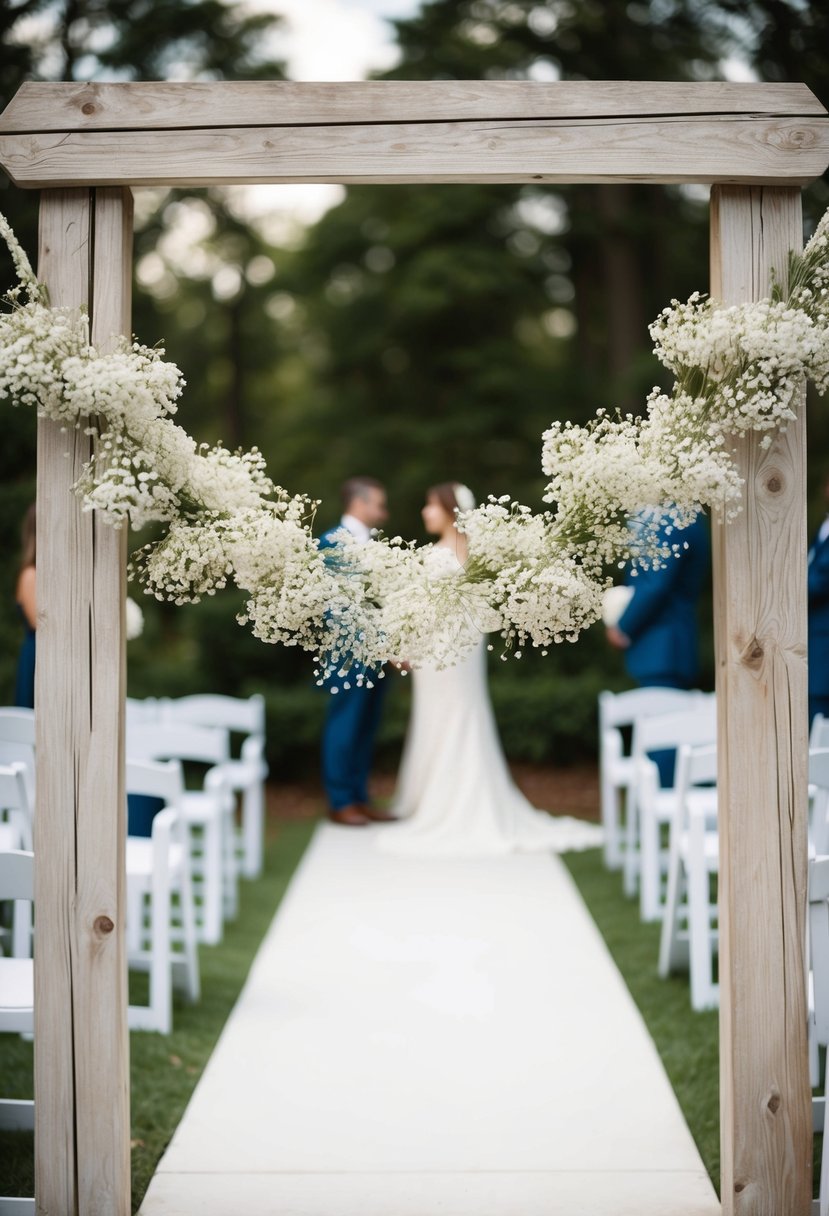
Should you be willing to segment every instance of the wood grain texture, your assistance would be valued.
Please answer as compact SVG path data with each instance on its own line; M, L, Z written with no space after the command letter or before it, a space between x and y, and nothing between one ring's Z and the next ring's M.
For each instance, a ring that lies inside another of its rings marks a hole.
M79 784L77 828L79 878L77 895L78 957L75 1015L79 1216L127 1216L130 1211L130 1138L128 1006L125 925L126 906L124 721L126 688L125 605L127 531L114 529L91 514L93 556L90 585L86 591L90 653L87 762ZM96 348L108 351L121 334L131 334L132 228L132 194L122 189L94 191L92 263L91 339Z
M805 927L807 862L806 534L805 502L805 402L801 400L801 417L763 453L755 436L734 441L744 485L742 514L729 525L714 524L715 609L721 797L720 925L722 1192L724 1216L806 1216L810 1212L812 1133L806 1035ZM768 295L771 267L784 271L788 249L802 247L801 201L797 191L723 188L712 191L712 293L729 304Z
M0 136L0 162L19 187L98 185L167 186L311 181L397 183L434 182L706 182L802 184L820 175L829 161L829 118L759 118L746 116L729 120L713 117L627 119L493 120L488 122L290 127L179 131L94 132Z
M123 672L124 630L123 625L124 541L82 508L70 488L90 454L90 439L80 431L61 433L59 426L41 418L38 435L38 659L36 668L38 803L35 821L37 932L35 959L36 1195L38 1213L75 1216L127 1216L130 1210L128 1063L124 929ZM94 338L129 326L124 276L130 274L131 214L117 190L93 202L88 191L48 191L42 197L39 273L54 304L91 307Z
M653 82L405 81L316 83L213 81L209 82L67 83L25 82L0 117L0 132L22 132L223 128L248 126L313 125L488 120L502 118L536 119L698 114L793 116L825 115L824 107L804 84L765 84L722 82Z
M84 624L73 586L88 577L88 520L76 509L70 488L89 453L89 440L78 432L63 434L55 422L38 419L37 531L38 535L36 705L37 759L37 811L34 823L37 940L34 955L35 995L35 1142L36 1200L38 1216L59 1212L77 1216L74 1015L76 839L76 769L83 751L83 739L75 735L82 717L83 680L78 684L75 678L87 659ZM78 308L89 304L90 198L88 191L46 192L41 199L39 275L48 284L52 304ZM78 556L69 569L66 555L75 552Z

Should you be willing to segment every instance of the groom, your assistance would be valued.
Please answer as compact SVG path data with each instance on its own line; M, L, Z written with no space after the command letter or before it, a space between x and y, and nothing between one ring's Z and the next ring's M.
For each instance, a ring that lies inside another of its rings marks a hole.
M376 732L379 724L386 682L375 678L371 688L366 682L359 686L352 680L346 681L335 674L325 682L328 704L322 740L322 775L331 821L346 826L366 826L370 821L385 822L394 818L370 803L367 789ZM319 543L322 550L338 547L343 529L351 534L359 545L366 543L372 534L387 518L387 498L385 488L378 480L368 477L352 477L343 484L341 494L344 513L338 526L323 534Z

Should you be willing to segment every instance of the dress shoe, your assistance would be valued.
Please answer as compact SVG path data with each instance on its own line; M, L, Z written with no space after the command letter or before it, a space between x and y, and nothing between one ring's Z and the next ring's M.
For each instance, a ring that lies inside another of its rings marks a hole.
M357 803L357 807L360 813L365 816L369 821L382 823L387 822L396 822L396 817L386 810L369 803Z
M365 826L370 822L369 818L357 804L350 804L344 807L329 811L328 817L334 823L346 826Z

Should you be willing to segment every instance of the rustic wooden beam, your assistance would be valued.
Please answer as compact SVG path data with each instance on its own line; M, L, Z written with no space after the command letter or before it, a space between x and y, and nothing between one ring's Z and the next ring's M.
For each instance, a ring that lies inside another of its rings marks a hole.
M806 536L805 498L805 389L799 418L764 453L755 434L733 443L744 484L742 514L730 524L714 523L715 618L719 723L720 887L720 1016L722 1196L724 1216L809 1216L812 1190L812 1119L807 1054L805 927L807 860ZM711 293L728 304L767 296L772 266L783 278L788 250L802 247L801 199L798 191L715 187L712 192Z
M77 1216L126 1216L130 1211L129 1109L124 876L125 814L123 759L125 539L81 507L71 488L90 452L90 439L80 430L63 433L58 425L42 418L38 425L38 651L36 672L38 803L35 821L37 936L35 955L35 1047L36 1195L38 1212ZM113 333L130 331L131 198L120 191L47 191L42 198L39 272L55 305L90 309L93 339L105 347Z
M75 699L81 693L71 678L84 658L83 624L73 596L73 583L88 578L83 540L89 525L73 502L69 488L88 455L88 440L78 432L64 434L56 423L41 419L38 425L37 532L40 539L37 567L37 632L36 705L37 757L37 812L34 823L35 879L38 937L34 958L35 994L35 1161L37 1201L40 1212L76 1213L77 1152L74 1113L76 1097L74 1067L74 901L76 866L74 765L79 748L74 737ZM88 306L91 226L89 191L46 192L41 199L39 274L48 285L53 304L76 308ZM68 568L67 554L80 550L78 559Z
M181 132L165 130L0 135L0 162L19 187L98 185L165 186L326 181L349 183L483 182L608 183L630 182L767 183L803 184L820 175L829 161L829 118L659 117L640 119L496 120L486 122L202 129Z
M208 82L66 83L27 82L23 84L0 117L0 133L99 130L144 130L279 126L521 119L703 115L824 116L824 107L804 84L765 84L725 82L684 82L568 81L549 83L522 81L243 82L212 81Z

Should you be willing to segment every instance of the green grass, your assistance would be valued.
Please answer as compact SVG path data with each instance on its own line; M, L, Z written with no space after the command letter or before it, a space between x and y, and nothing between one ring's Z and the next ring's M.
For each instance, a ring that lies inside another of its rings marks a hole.
M605 871L599 849L565 855L564 859L619 968L653 1038L708 1173L719 1194L720 1177L718 1038L718 1013L696 1013L691 1009L687 974L661 980L657 972L660 926L640 924L637 901L624 898L620 874ZM607 1031L612 1039L612 1026Z
M131 1064L133 1212L137 1209L159 1160L174 1131L241 988L257 948L269 924L308 841L314 822L281 823L275 836L267 845L263 878L241 884L239 918L227 926L222 944L200 950L202 1000L192 1007L177 1001L174 1011L174 1031L169 1037L147 1032L133 1032L130 1037ZM0 1195L30 1195L34 1194L32 1135L0 1133ZM8 1034L0 1036L0 1091L6 1097L32 1097L32 1044ZM138 976L130 989L134 1000L146 977Z

